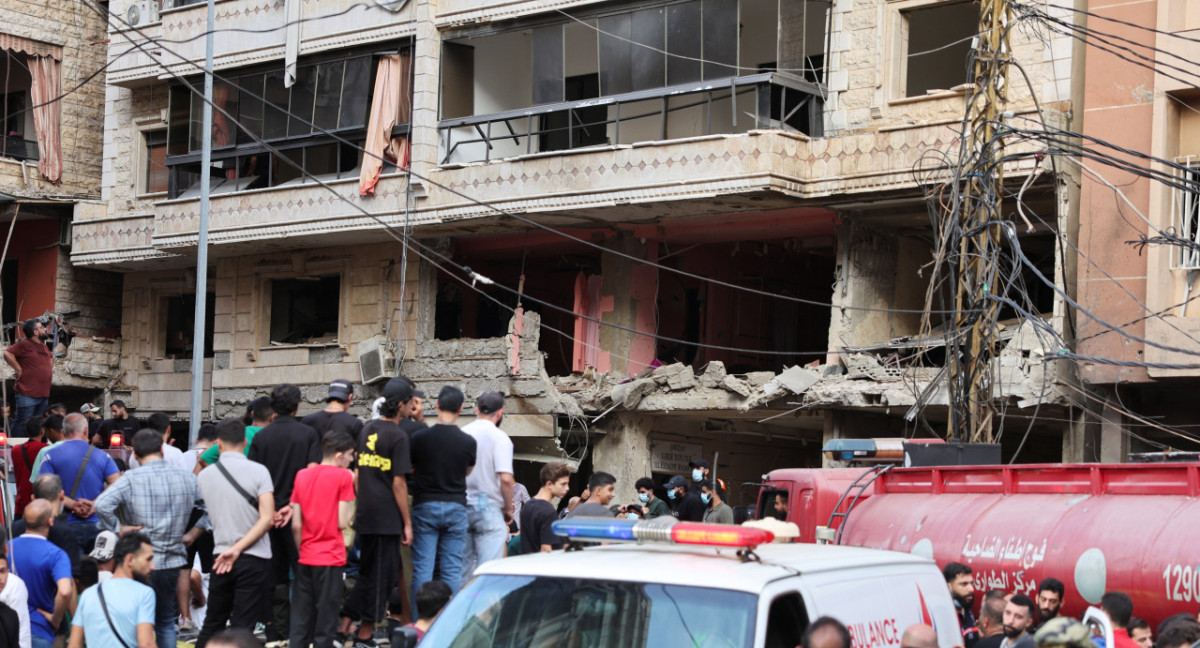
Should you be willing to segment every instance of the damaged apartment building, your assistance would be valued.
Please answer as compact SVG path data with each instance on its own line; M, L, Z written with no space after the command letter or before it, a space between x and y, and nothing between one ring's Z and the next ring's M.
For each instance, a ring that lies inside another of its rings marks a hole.
M121 350L121 275L103 268L71 264L72 220L102 215L105 211L100 199L104 80L94 75L105 66L107 51L104 18L80 2L11 0L0 7L0 250L0 316L5 347L21 337L20 322L33 318L44 317L53 336L54 356L51 402L63 402L75 412L83 402L101 400L118 370ZM6 403L13 405L12 368L0 362L0 377L5 378Z
M935 243L923 176L938 176L934 154L957 146L978 4L940 0L686 0L598 1L402 0L380 3L221 0L216 15L211 227L204 416L240 414L248 400L283 381L300 384L315 410L332 378L362 379L355 407L363 413L386 377L402 372L432 395L444 383L460 385L470 398L488 388L510 395L504 428L516 441L518 479L532 485L541 462L560 457L617 474L625 498L637 477L685 473L689 458L719 454L718 474L737 489L775 467L817 465L827 438L944 434L947 402L936 349L918 366L907 350L939 338L936 320L922 340L922 319ZM76 215L74 264L124 273L121 380L114 392L144 411L187 413L199 206L202 102L187 84L200 88L205 14L201 4L110 1L113 16L129 17L110 28L103 190L107 213ZM1002 387L1004 425L1024 429L1036 407L1047 413L1063 406L1039 341L1014 317L1007 325ZM1038 30L1013 30L1013 48L1036 87L1014 87L1012 111L1035 118L1034 91L1048 115L1069 112L1071 47ZM1057 232L1067 226L1070 201L1057 178L1030 161L1013 163L1006 176L1045 220L1021 233L1025 250L1051 278L1067 271L1054 255ZM1032 457L1058 458L1063 430L1039 422ZM1061 328L1061 308L1048 288L1037 296L1038 316ZM905 418L920 398L919 423Z

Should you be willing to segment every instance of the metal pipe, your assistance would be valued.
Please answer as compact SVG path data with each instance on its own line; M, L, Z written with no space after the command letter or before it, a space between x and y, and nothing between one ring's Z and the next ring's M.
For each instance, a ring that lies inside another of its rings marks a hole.
M208 236L210 208L210 186L212 143L212 119L215 0L207 0L207 21L202 132L202 145L200 211L198 231L195 304L189 432L189 448L195 445L201 423L201 399L203 394L204 358L206 336Z

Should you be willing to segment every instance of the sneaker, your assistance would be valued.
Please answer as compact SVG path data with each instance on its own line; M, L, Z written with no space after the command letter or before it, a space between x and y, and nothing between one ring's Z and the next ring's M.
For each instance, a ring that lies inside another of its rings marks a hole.
M356 638L353 648L378 648L378 644L372 638L364 639Z

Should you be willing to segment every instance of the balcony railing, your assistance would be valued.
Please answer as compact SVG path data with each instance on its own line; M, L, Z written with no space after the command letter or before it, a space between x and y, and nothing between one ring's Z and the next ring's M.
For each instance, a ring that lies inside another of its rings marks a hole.
M561 150L744 132L754 129L779 129L819 138L823 134L822 115L825 93L824 86L783 73L770 72L638 91L613 96L550 104L481 115L443 120L438 124L441 142L441 164L470 163Z
M16 160L37 161L40 159L38 145L35 140L26 140L18 135L10 135L0 138L0 158L6 158Z

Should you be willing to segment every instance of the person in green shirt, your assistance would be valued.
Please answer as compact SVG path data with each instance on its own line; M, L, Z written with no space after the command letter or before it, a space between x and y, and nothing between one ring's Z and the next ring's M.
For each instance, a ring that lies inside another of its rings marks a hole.
M262 396L251 401L247 408L247 412L252 418L252 423L245 428L246 442L242 452L247 455L254 436L257 432L268 425L274 417L274 412L271 407L271 399L267 396ZM195 468L196 475L204 468L215 463L219 460L220 452L218 446L214 444L200 456Z
M650 478L645 477L638 480L635 485L640 502L647 512L645 516L648 519L664 516L670 516L671 512L669 506L660 498L656 497L654 490L654 481Z
M724 502L725 490L723 486L718 484L714 487L713 481L707 479L701 482L701 501L708 507L704 514L703 522L718 524L734 524L734 519L732 508Z

